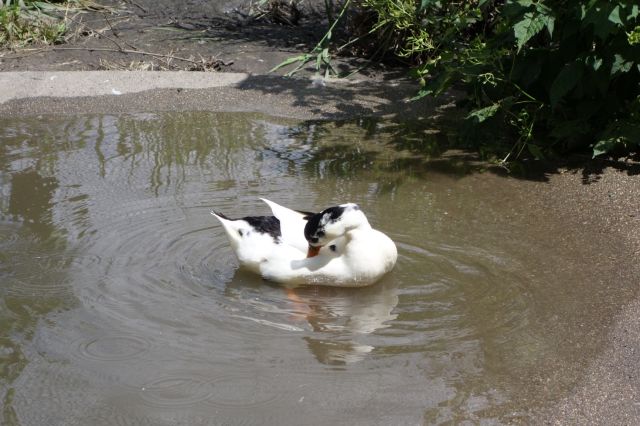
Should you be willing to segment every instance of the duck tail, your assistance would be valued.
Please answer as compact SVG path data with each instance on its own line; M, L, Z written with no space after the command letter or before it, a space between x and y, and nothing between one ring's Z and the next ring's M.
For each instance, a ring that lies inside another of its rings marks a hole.
M238 232L241 225L241 221L232 219L221 213L216 211L209 212L219 221L223 228L225 232L233 250L236 251L242 239L242 234Z
M222 213L217 211L212 210L210 213L214 216L227 220L234 220L232 219L231 219Z

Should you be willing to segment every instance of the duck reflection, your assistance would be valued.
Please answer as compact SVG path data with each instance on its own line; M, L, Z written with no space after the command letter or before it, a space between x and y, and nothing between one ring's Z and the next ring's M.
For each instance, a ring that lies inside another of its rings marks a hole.
M399 301L397 287L388 276L372 286L357 288L345 288L321 286L304 286L293 288L288 288L255 279L255 274L241 269L235 271L223 291L225 299L230 305L228 309L232 312L232 317L288 332L304 333L303 339L310 353L322 364L335 365L344 365L360 361L376 349L377 343L382 337L375 332L390 327L399 314L393 312Z
M291 303L292 320L305 322L312 327L313 334L304 337L309 350L320 363L332 365L342 365L360 361L376 348L372 344L373 339L366 337L376 331L390 326L390 322L398 317L393 311L398 302L397 288L383 283L368 288L352 289L324 287L302 287L294 289L286 289L288 303Z

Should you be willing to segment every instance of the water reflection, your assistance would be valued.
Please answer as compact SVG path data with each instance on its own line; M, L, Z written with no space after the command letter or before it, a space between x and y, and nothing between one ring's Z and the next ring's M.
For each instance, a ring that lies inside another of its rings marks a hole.
M21 222L40 238L46 240L50 238L55 229L52 223L51 210L53 206L53 196L58 186L57 180L53 177L43 177L35 170L28 169L11 174L11 189L7 211L14 221Z
M391 286L382 284L356 294L331 294L327 296L320 295L324 289L302 290L294 290L296 303L303 303L309 312L304 315L315 334L304 337L310 351L318 361L324 364L339 365L352 363L360 361L375 349L366 336L379 330L391 326L390 322L397 318L397 314L392 312L398 303L397 289ZM312 290L314 295L308 295Z
M142 114L120 117L107 116L96 118L97 136L95 144L95 150L102 176L105 177L110 162L117 162L119 168L126 164L130 173L129 178L143 167L150 180L149 187L157 197L163 189L178 189L188 178L188 174L196 171L205 172L211 165L224 174L223 179L228 182L235 181L234 165L230 162L236 152L248 149L257 149L269 128L258 120L235 120L232 115L216 114L186 113L177 116L166 114Z
M207 424L214 417L221 423L319 423L343 422L345 413L357 423L409 423L507 419L535 387L531 378L545 375L557 389L573 380L547 373L540 359L570 360L562 342L565 330L548 331L564 317L566 304L589 300L592 271L576 260L566 261L568 251L546 239L560 230L562 223L543 227L529 217L526 190L486 176L467 174L475 168L456 154L440 155L447 138L427 125L401 127L376 120L334 123L301 123L248 114L156 113L118 116L44 117L38 120L3 120L0 130L0 363L4 423L41 424L51 417L60 423ZM349 200L360 204L372 222L399 243L398 267L378 284L364 289L306 288L287 290L239 270L224 234L207 212L213 208L234 216L269 213L260 196L294 208L309 210ZM570 295L556 291L567 284L581 291Z
M0 424L21 424L13 402L20 396L15 386L28 364L30 358L27 347L33 338L40 320L53 312L71 307L73 300L67 280L67 272L74 259L73 253L67 247L64 228L55 225L54 212L60 190L60 186L55 174L57 156L54 148L55 140L48 138L40 140L25 132L25 128L5 127L0 138L0 399L3 409L0 413ZM23 155L37 151L39 156Z
M299 331L310 329L312 333L304 336L308 349L320 363L334 365L342 365L360 361L375 348L367 338L367 335L390 326L390 322L398 316L393 312L398 302L397 289L388 281L359 291L347 289L316 287L289 289L278 289L278 293L282 292L285 307L281 310L288 314L286 318L289 329ZM285 324L279 326L286 328Z

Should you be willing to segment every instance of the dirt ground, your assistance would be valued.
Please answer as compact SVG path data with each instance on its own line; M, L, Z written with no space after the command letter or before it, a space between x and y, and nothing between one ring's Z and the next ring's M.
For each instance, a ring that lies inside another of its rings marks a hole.
M69 27L65 43L52 46L30 46L16 51L0 50L0 71L143 70L185 70L243 72L255 74L264 74L288 58L310 51L322 37L328 26L323 0L302 0L296 10L284 8L270 11L258 6L258 0L98 0L99 10L66 11ZM333 58L337 71L349 71L365 62L352 58ZM371 76L382 76L383 65L365 69L360 75Z

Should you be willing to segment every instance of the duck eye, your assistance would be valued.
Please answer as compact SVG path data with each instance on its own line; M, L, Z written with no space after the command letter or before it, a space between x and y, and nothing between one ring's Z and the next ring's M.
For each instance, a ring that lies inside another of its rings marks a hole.
M336 251L336 246L337 245L333 244L329 246L330 250L334 252Z
M320 240L317 238L312 238L314 237L310 238L310 242L315 243L316 243Z
M238 230L238 234L242 237L244 233L243 234L243 230Z

